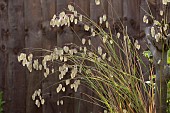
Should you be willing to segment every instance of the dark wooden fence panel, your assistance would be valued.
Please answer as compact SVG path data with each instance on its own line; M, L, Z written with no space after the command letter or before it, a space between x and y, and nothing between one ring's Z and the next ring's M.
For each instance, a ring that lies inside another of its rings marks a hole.
M123 0L108 0L108 15L109 23L113 24L115 21L120 20L122 19L123 15Z
M43 19L41 24L42 30L42 48L51 49L53 49L57 44L57 36L56 29L52 29L50 25L49 24L50 20L53 16L53 15L57 13L56 8L57 10L57 4L56 6L57 0L41 0L42 15ZM43 108L42 112L45 113L56 113L58 112L56 108L57 108L56 101L56 92L55 88L46 88L52 84L54 84L54 80L57 81L56 77L53 73L53 75L50 75L49 79L46 80L46 79L42 81L43 97L46 101L44 106L42 106ZM42 55L46 54L47 53L42 53ZM44 77L41 78L44 79ZM50 82L50 78L51 80Z
M68 95L72 96L74 95L73 91L67 89L69 89L68 87L70 86L64 86L66 87L66 91L62 93L58 94L57 93L57 98L56 102L59 101L63 100L64 101L64 105L58 105L57 107L57 111L60 112L64 113L71 112L75 112L74 105L74 100L69 98L61 98L62 96L67 94ZM71 28L69 27L62 27L64 28L59 28L57 31L57 46L62 47L63 47L65 43L70 43L74 41L74 35ZM58 14L63 11L66 11L67 7L68 9L68 4L73 4L74 2L74 0L66 0L60 1L62 0L57 0L57 14ZM57 78L58 79L59 79L58 75ZM58 72L57 74L59 75ZM55 91L54 94L56 93Z
M118 19L123 20L123 23L128 26L128 31L131 36L135 36L143 45L146 42L142 39L141 32L145 26L142 22L142 20L144 13L141 7L147 10L147 5L145 0L101 0L101 5L96 6L94 0L14 0L1 0L0 3L0 90L4 90L4 98L6 102L4 108L4 113L71 113L99 113L104 111L96 106L88 103L77 100L71 99L64 99L64 106L57 106L57 100L60 100L61 95L66 95L75 96L81 98L88 99L80 93L84 92L94 96L94 94L85 88L81 87L80 88L78 93L74 93L71 89L61 94L57 94L55 90L56 86L48 88L48 86L52 85L58 81L58 72L52 75L46 80L42 80L44 79L43 72L35 72L29 73L21 64L17 62L17 56L20 51L25 51L28 55L30 51L33 52L33 48L40 48L53 49L55 45L61 47L66 43L76 42L75 43L80 45L82 37L86 37L90 34L83 31L82 26L72 26L72 28L65 27L59 28L52 28L49 24L50 20L54 14L58 14L66 9L68 4L73 4L78 11L88 16L97 22L100 16L107 13L110 25L113 26ZM37 88L42 88L44 93L43 97L47 100L43 107L39 108L35 105L31 98L33 91L39 89ZM99 39L93 37L92 42L96 47L101 44ZM44 53L40 53L34 52L34 55L44 55ZM77 37L73 31L77 33L79 37ZM23 48L30 48L30 50L26 49L23 50Z
M25 25L26 34L25 39L25 47L28 48L32 48L30 49L37 48L41 48L42 46L42 41L43 41L41 25L42 21L42 13L41 0L27 0L25 1L24 2L24 7ZM34 71L31 73L27 71L26 77L27 81L26 99L26 113L30 113L34 112L38 113L42 113L42 111L41 109L37 109L37 106L36 106L34 101L32 101L32 98L31 98L34 91L42 87L41 86L39 83L43 75L41 72L36 72ZM29 50L28 49L27 54L29 54L31 50ZM36 53L33 55L42 55L38 53Z
M7 6L7 2L3 1L0 1L0 6L3 7L0 11L0 88L1 92L2 90L4 91L8 90L5 87L5 77L6 71L5 71L7 68L6 69L7 65L7 42L6 42L8 38L8 32L9 34L8 25L8 13Z
M4 108L5 111L11 113L21 113L25 112L26 105L25 107L26 99L25 93L26 87L25 74L25 70L22 66L18 64L17 59L18 52L23 48L25 47L24 38L24 12L23 0L18 0L14 1L8 1L7 6L7 11L6 13L8 18L7 19L7 24L6 22L7 28L6 30L8 31L5 43L6 43L6 47L5 59L3 58L4 59L6 63L5 68L3 71L5 71L5 74L3 75L5 79L4 84L5 91L4 93L6 102L6 106ZM3 65L5 64L0 64Z
M125 26L129 27L128 28L128 33L131 35L129 36L134 36L138 34L139 34L140 26L140 0L134 0L136 1L132 0L123 0L123 19Z

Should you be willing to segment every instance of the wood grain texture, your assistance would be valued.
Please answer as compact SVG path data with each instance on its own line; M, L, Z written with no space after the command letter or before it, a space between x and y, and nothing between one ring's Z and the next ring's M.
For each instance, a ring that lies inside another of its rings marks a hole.
M13 1L8 1L7 6L7 13L8 19L7 17L8 25L8 37L6 40L6 53L5 57L6 65L6 73L4 74L5 78L5 94L4 92L6 104L4 109L7 110L8 110L9 113L21 113L25 112L25 107L26 99L24 90L26 89L25 73L25 69L20 65L18 64L17 60L17 56L18 54L25 45L24 40L24 15L23 11L24 7L23 4L23 0L16 0L15 2Z
M7 62L6 58L7 60L7 51L6 46L7 46L6 42L8 38L9 31L7 23L8 23L8 19L7 8L8 10L7 6L7 2L3 1L0 1L0 8L1 6L0 15L0 65L1 63L0 68L0 90L3 91L1 90L5 91L6 90L4 84L5 86L5 79ZM2 9L3 7L3 11Z
M57 110L57 112L56 113L62 112L61 113L75 112L74 105L74 99L66 98L62 98L63 95L66 95L72 97L74 96L74 94L72 90L70 90L70 86L66 86L63 84L66 88L66 91L64 92L56 95L56 94L56 92L53 93L53 98L55 95L57 96L57 98L56 102L59 101L63 100L64 101L64 105L62 105L56 106ZM74 34L71 28L66 26L65 26L61 28L59 28L61 29L57 31L57 45L58 47L62 47L66 44L71 43L74 41ZM68 12L66 11L68 8L68 4L73 4L74 2L74 0L66 0L60 1L62 0L57 0L57 14L58 14L63 11ZM58 74L59 76L59 73L55 73L55 74L57 77L56 81L59 81ZM69 74L67 75L66 76L66 77L70 75ZM55 66L58 67L58 66L59 65ZM56 88L58 86L57 84Z
M94 21L98 22L100 16L104 15L102 14L107 14L108 10L107 8L107 4L108 4L106 0L101 0L100 5L96 5L95 1L94 0L90 0L90 19L94 20Z
M78 12L84 15L85 15L89 16L90 14L90 9L89 11L90 5L90 0L85 0L87 1L83 0L74 0L75 7Z
M108 0L108 16L109 22L110 24L114 24L114 22L119 21L122 19L123 13L123 7L122 0Z
M32 49L35 48L42 48L42 31L41 27L42 21L42 15L41 0L26 0L28 1L24 1L24 8L25 24L25 28L27 32L25 38L25 47L28 48ZM41 84L39 84L39 83L43 76L41 72L35 72L29 73L27 70L26 78L27 82L26 99L26 113L30 113L34 112L38 113L42 113L42 110L37 107L34 103L34 102L31 98L32 95L34 91L40 88L41 88ZM42 53L33 53L33 55L38 56L42 55L40 54ZM29 54L31 50L29 51L28 49L27 54Z
M52 28L49 24L51 19L52 19L53 15L56 14L57 2L56 0L41 0L42 18L42 22L41 26L42 30L42 48L51 50L52 49L57 45L57 34L56 29ZM43 97L46 101L44 106L42 108L42 112L45 113L57 113L57 106L56 102L57 100L56 98L57 96L55 88L57 86L55 86L51 88L46 88L49 86L57 82L57 78L55 74L53 74L47 79L43 80L42 85ZM42 55L44 55L47 53L43 52ZM43 76L42 78L44 78Z
M11 95L7 94L9 93L9 90L6 84L6 81L5 81L8 70L7 68L8 64L7 46L7 42L9 35L9 31L8 27L9 29L7 22L8 24L8 9L7 2L5 1L0 1L0 8L1 6L0 15L0 90L5 94L4 96L4 100L8 101L8 103L5 107L4 105L4 110L7 111L8 111L8 109L11 105L11 103L9 103ZM3 11L2 9L3 7Z
M140 28L140 0L123 0L123 17L124 25L127 26L128 30L129 36L136 36L134 35L139 34Z

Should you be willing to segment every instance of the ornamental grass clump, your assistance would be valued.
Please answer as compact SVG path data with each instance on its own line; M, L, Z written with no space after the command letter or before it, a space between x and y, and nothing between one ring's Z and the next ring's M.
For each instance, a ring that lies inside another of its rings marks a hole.
M89 33L90 35L86 37L81 38L81 44L78 45L73 43L69 44L66 44L62 47L56 47L52 50L40 49L46 53L44 56L39 56L34 57L34 52L29 54L21 53L18 57L18 61L22 63L22 65L27 67L30 72L34 70L39 70L44 72L44 78L48 78L51 74L60 73L56 75L59 81L52 87L56 87L56 93L60 93L65 92L69 87L77 93L79 93L79 86L85 86L95 93L96 96L87 95L92 100L91 103L103 108L105 113L149 113L154 112L155 108L154 95L154 83L152 79L150 81L148 85L144 80L142 70L142 66L145 66L140 57L138 50L140 50L140 46L138 40L134 40L130 38L127 32L127 27L121 26L122 31L118 32L110 27L106 14L104 14L99 17L98 24L94 21L83 15L77 12L72 5L68 5L68 9L67 13L63 11L58 16L54 15L49 24L53 27L71 27L71 24L80 25L83 27L84 31ZM35 104L39 107L45 103L45 99L42 98L42 93L41 89L37 89L32 96L32 98L35 102ZM150 74L150 79L154 75L152 66L147 69ZM57 101L57 105L63 105L64 102L61 96L61 99ZM95 46L92 40L97 40L101 43L99 45ZM95 0L96 5L100 5L100 0ZM54 67L57 62L58 66L58 70Z

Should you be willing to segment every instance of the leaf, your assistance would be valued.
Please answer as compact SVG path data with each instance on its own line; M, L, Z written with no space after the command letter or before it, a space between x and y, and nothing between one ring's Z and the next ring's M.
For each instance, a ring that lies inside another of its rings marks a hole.
M169 50L167 52L167 64L170 64L170 47Z
M150 59L152 56L152 55L151 51L147 50L149 51L144 51L143 54L146 58Z

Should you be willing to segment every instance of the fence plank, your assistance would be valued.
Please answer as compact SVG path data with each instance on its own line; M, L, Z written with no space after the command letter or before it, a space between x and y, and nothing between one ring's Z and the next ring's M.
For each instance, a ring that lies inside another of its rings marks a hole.
M91 19L96 22L99 26L103 26L99 24L99 18L103 16L103 14L107 14L106 11L107 11L104 6L105 5L108 3L104 0L101 0L101 1L100 5L96 5L95 0L91 0L90 3L90 19ZM99 37L97 36L96 36L90 40L92 40L92 43L94 47L98 47L100 45L101 47L101 41Z
M8 5L7 1L0 1L0 6L2 9L0 11L0 91L3 91L4 97L3 99L8 102L10 101L10 95L8 95L8 90L9 88L7 86L5 81L8 70L7 69L8 60L7 49L7 44L6 40L7 42L9 35L8 19L8 8L7 3ZM8 103L4 106L4 110L7 111L8 111L9 106L10 108L10 103Z
M5 77L5 83L6 93L4 93L8 95L5 95L7 100L6 104L7 103L5 108L8 109L8 112L19 113L25 112L25 93L24 91L26 87L25 83L25 72L23 68L21 69L19 68L23 67L17 62L17 56L21 49L22 48L24 47L24 21L23 8L24 10L23 3L25 1L18 1L16 0L15 2L11 1L8 1L8 14L9 32L9 36L7 41L6 39L7 45L7 57L8 55L7 62L7 70L8 70ZM18 107L19 106L21 107Z
M25 1L24 5L25 7L24 11L25 15L25 28L27 32L26 34L25 41L26 44L25 45L26 47L31 49L32 48L41 48L42 46L42 31L41 27L42 21L42 13L41 4L40 0L27 0L29 1ZM26 113L31 113L35 112L38 113L42 113L42 110L37 108L37 107L34 103L34 101L32 101L31 97L34 91L40 88L41 88L41 84L39 84L39 83L42 78L42 73L40 72L35 72L29 73L27 70L27 91L26 96L27 94L26 103ZM42 54L40 53L41 54L36 53L34 53L35 56L40 55ZM26 52L29 53L29 51Z
M63 28L62 26L62 31L58 32L57 37L57 46L62 47L63 45L63 44L67 43L71 43L73 40L73 33L71 29L66 26L64 26ZM57 12L58 14L63 11L66 11L68 3L69 4L74 2L71 0L64 0L60 1L62 0L57 0Z
M66 91L62 93L56 95L56 91L53 93L53 97L55 97L55 99L57 95L57 97L56 104L58 100L59 101L63 100L64 101L64 105L61 105L57 106L57 112L67 113L70 112L74 112L74 101L73 99L65 98L60 98L65 95L69 96L73 96L73 91L69 90L69 88L65 86L66 87ZM67 26L65 26L61 28L57 31L57 47L63 47L64 45L65 44L73 42L73 33L70 27L69 29ZM68 5L69 4L71 4L75 1L71 0L66 0L60 1L62 0L57 0L57 14L58 14L63 11L65 11L65 13ZM54 74L57 76L56 82L59 81L58 75L59 75L58 71L57 73ZM56 67L58 67L57 65ZM64 84L63 85L64 87Z
M54 0L41 0L42 16L43 21L42 24L42 31L43 29L42 37L43 43L42 41L42 46L44 49L48 49L50 50L54 48L57 44L57 33L55 28L53 28L49 25L50 21L52 18L55 13L56 15L57 2ZM56 105L57 98L57 94L55 89L56 85L55 86L51 88L46 88L49 87L51 85L55 84L57 81L57 76L56 74L52 74L46 79L42 82L42 88L45 100L45 104L42 109L43 113L58 113L57 104ZM44 56L44 53L43 54Z
M139 34L140 28L140 0L124 0L123 3L123 17L125 26L129 27L128 28L128 32L130 36L136 36L134 35Z
M100 5L96 5L95 0L91 0L90 3L90 19L92 19L96 21L97 23L98 21L100 16L104 15L102 14L107 14L108 12L107 5L107 1L105 0L99 0L101 1Z
M89 16L90 14L90 9L89 11L90 7L89 9L90 5L90 0L85 0L87 1L81 0L74 0L75 7L78 12L84 15L85 15Z
M122 0L108 0L108 19L111 26L112 27L115 22L120 21L118 22L122 21L123 13L123 4Z
M7 49L6 41L8 38L8 32L9 34L8 25L7 23L9 22L7 21L8 19L8 15L7 8L8 10L7 6L7 2L3 1L0 1L0 6L4 9L0 10L0 27L1 25L0 30L0 65L1 63L0 68L0 91L6 91L4 84L5 86L5 79L7 64L7 55L6 51L7 53L6 47Z

